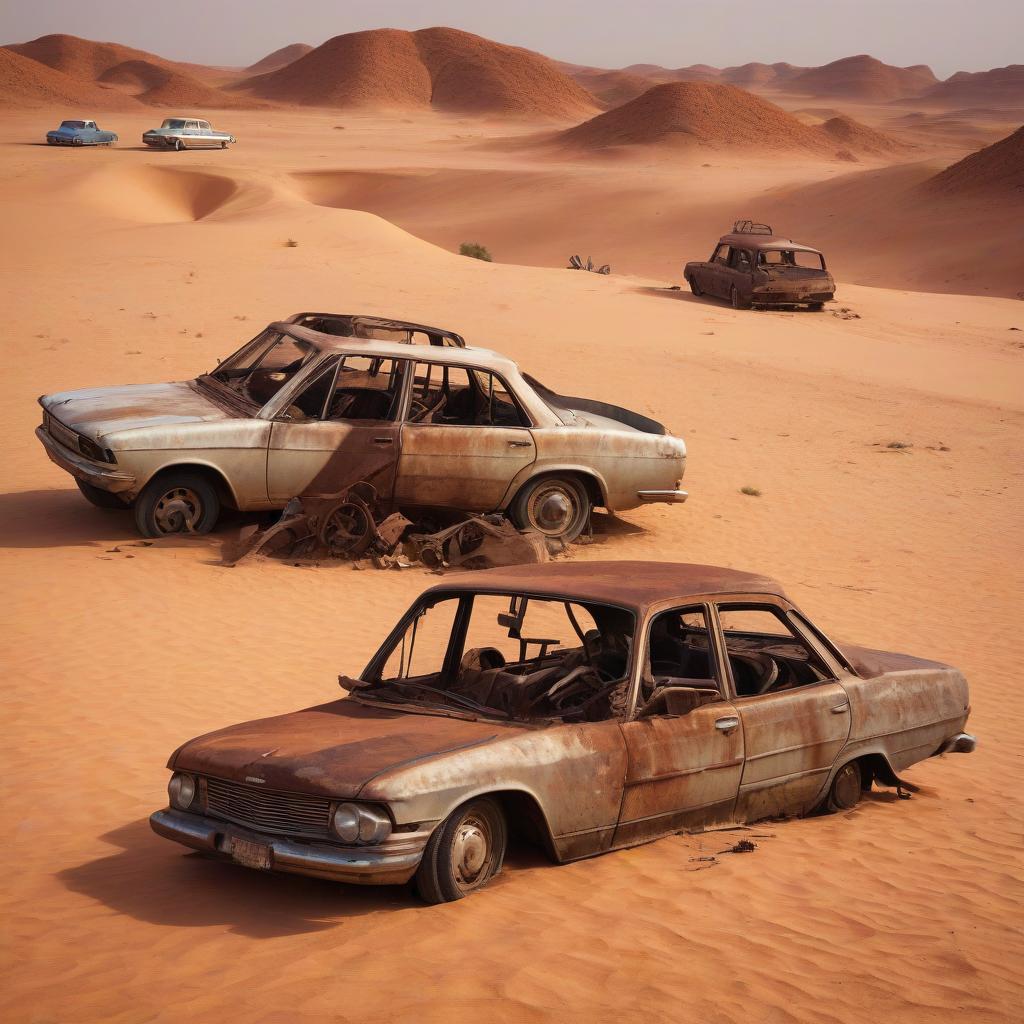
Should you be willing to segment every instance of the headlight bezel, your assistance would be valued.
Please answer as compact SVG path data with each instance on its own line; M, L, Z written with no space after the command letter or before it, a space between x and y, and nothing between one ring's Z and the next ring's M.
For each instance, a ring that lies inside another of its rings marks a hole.
M195 802L199 789L196 777L188 773L175 771L168 782L168 794L170 805L174 808L180 810L187 810L192 807Z
M347 846L362 846L379 844L389 836L394 828L392 820L386 809L379 805L363 804L352 801L341 801L331 805L329 824L331 834ZM338 817L344 818L345 824L339 824Z

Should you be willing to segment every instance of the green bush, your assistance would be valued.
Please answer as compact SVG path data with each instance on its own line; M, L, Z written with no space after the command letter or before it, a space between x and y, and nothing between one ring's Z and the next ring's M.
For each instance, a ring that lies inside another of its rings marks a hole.
M463 242L459 248L459 254L465 256L488 262L493 262L491 254L486 247L474 242Z

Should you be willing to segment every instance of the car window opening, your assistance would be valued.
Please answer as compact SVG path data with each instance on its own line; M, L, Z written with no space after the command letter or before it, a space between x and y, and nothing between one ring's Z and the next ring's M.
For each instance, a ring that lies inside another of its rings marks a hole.
M772 269L783 269L790 268L821 271L825 270L824 258L819 252L795 249L773 249L758 251L758 265Z
M778 610L772 607L751 605L720 606L719 612L725 644L737 695L743 697L782 692L834 678L832 674L820 657L794 630Z
M417 363L413 381L412 400L408 418L410 423L469 426L529 426L526 417L502 380L489 372L442 364Z
M518 595L477 594L443 598L417 609L405 629L374 659L366 686L356 691L359 698L480 714L518 721L603 721L625 712L635 621L632 613L616 607Z

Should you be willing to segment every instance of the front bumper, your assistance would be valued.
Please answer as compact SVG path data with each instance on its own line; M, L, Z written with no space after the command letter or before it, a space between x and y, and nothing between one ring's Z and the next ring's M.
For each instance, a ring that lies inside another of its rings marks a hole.
M681 490L638 490L637 495L641 503L682 503L686 501L688 497L688 492Z
M412 877L420 863L430 832L394 833L377 846L346 847L268 835L200 815L168 808L154 813L150 818L151 828L159 835L194 849L232 860L233 839L262 844L270 848L270 870L322 878L348 883L380 885L405 883Z
M173 147L175 141L175 137L166 136L150 135L143 134L142 141L145 145L157 148L164 148Z
M44 447L50 459L62 469L92 485L112 493L132 492L136 485L136 477L111 468L102 467L62 445L46 431L41 425L35 432L37 437Z

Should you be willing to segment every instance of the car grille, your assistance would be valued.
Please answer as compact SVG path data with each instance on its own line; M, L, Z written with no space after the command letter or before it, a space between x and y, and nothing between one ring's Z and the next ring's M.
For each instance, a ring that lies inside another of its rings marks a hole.
M309 837L328 837L330 801L326 799L259 789L215 778L205 778L207 814L262 831Z

